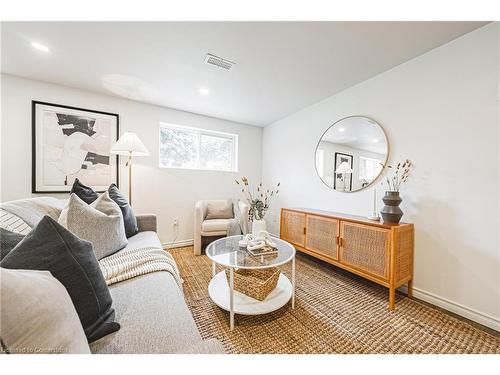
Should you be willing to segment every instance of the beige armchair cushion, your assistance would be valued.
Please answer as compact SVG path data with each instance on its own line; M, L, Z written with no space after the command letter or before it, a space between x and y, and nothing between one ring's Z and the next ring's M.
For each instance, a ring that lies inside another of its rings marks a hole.
M229 199L227 202L221 201L208 202L206 208L206 213L205 220L218 219L230 219L234 217L233 208L233 204Z
M237 220L244 235L248 233L248 204L240 200L231 205L232 209L231 216L229 219L210 219L206 220L207 216L207 208L209 204L219 207L228 207L228 200L203 200L195 202L194 223L194 255L201 255L201 249L202 237L227 235L227 232L229 228L229 222L233 217Z
M229 224L229 220L227 219L207 219L202 222L201 227L202 232L212 232L227 231Z

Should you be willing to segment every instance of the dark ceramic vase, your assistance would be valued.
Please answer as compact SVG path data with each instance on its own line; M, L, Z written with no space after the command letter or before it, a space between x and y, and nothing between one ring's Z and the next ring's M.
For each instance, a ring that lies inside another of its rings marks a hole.
M382 200L385 204L381 211L381 215L385 223L395 223L395 224L399 223L403 215L403 213L399 206L402 201L401 196L400 198L399 192L393 191L386 191L385 195Z

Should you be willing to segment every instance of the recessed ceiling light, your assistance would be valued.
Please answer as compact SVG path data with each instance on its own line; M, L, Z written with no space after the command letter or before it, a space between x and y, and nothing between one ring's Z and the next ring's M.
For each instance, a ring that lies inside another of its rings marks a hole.
M198 89L198 93L201 95L205 96L209 94L209 89L204 87L202 87Z
M345 130L346 129L342 127L337 130L340 132L344 132Z
M374 143L378 143L380 141L377 137L376 139L373 139L372 142Z
M46 53L50 52L50 49L46 46L37 42L32 42L31 45L34 48L38 50Z

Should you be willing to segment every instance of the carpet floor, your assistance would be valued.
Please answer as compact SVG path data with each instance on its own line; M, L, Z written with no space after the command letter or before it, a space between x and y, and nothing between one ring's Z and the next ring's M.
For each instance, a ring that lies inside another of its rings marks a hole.
M298 253L296 264L296 309L291 309L290 303L270 314L255 316L235 315L235 330L229 331L229 313L216 306L208 296L208 284L211 278L211 262L205 255L194 256L191 247L171 249L184 281L184 290L186 299L203 339L216 338L222 342L227 353L267 353L271 354L292 353L469 353L500 353L500 338L491 335L465 322L440 311L399 294L396 298L396 309L392 312L387 310L388 296L387 289L307 256ZM290 275L290 266L283 266L283 273Z

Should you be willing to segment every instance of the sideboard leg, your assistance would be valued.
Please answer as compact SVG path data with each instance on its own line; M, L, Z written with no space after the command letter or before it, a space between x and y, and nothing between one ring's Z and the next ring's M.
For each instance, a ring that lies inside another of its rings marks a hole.
M390 287L389 290L389 309L390 311L394 310L395 304L395 289L394 287Z
M413 296L413 280L409 280L411 281L408 281L407 290L407 296L410 298L414 297Z

